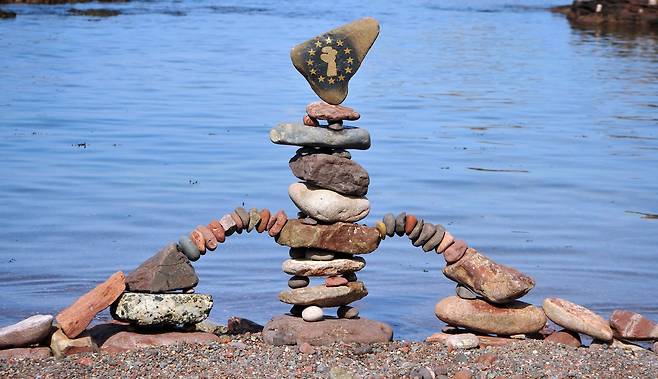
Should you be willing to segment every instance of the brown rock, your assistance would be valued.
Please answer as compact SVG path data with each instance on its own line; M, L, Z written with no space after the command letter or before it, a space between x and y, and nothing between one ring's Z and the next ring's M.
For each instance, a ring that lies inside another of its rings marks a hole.
M379 232L374 228L356 224L339 222L331 224L306 225L297 220L289 220L281 231L276 241L281 245L292 247L301 247L322 249L352 254L363 254L372 252L378 247L380 240Z
M441 332L439 333L435 333L429 336L425 339L425 342L430 343L436 343L445 344L447 340L452 334L449 334Z
M408 236L416 225L417 221L417 220L416 216L409 214L407 214L405 220L405 234Z
M51 356L51 351L49 347L36 347L34 348L17 348L2 350L0 350L0 359L5 359L9 361L17 360L22 359L35 359L35 360L47 358Z
M214 219L213 219L208 226L208 228L213 234L218 243L223 243L225 240L225 231L220 222Z
M214 334L202 332L169 332L149 334L126 331L121 331L108 338L101 346L101 351L110 354L116 354L128 351L140 349L148 347L167 346L179 344L201 344L220 343L220 338Z
M56 319L62 331L70 338L74 338L84 331L96 314L108 307L122 294L125 289L125 277L123 272L117 272L105 281L78 299L70 306L59 313L56 317Z
M309 117L312 118L329 121L330 123L338 121L349 120L353 121L360 119L360 114L353 109L345 106L329 104L323 101L317 101L307 105L306 110Z
M547 298L542 302L542 307L547 317L552 321L566 329L581 333L603 341L611 341L614 336L608 322L598 315L586 308L563 299L557 298Z
M271 237L274 237L278 235L286 224L287 222L287 216L283 210L279 210L276 215L275 218L275 222L271 228L269 228L268 233Z
M580 347L582 344L579 334L575 332L564 329L563 330L553 333L545 338L545 341L566 345L574 347Z
M620 310L618 309L613 312L610 318L610 325L616 338L632 340L658 340L658 324L655 322L637 313L626 310Z
M435 305L435 313L438 318L450 325L463 327L471 330L490 334L509 335L539 332L546 323L546 318L541 309L525 302L516 301L502 305L493 305L480 299L470 300L462 299L456 296L452 296L443 299Z
M293 289L280 292L278 296L279 300L285 303L303 305L314 305L320 307L333 307L348 304L367 296L368 292L363 282L358 281L356 282L349 282L346 286L332 287L318 286Z
M362 318L356 319L326 319L322 321L310 323L304 321L298 317L285 315L275 317L265 325L263 332L263 340L267 343L274 345L300 345L305 342L315 346L333 344L337 342L370 344L392 341L393 331L389 325L379 322Z
M481 336L478 336L480 341L480 348L483 348L491 346L501 346L511 344L516 342L517 340L512 339L508 338L488 336L479 335Z
M135 292L160 293L193 288L198 284L198 278L193 267L186 256L182 253L178 251L175 243L170 243L156 254L144 262L127 276L125 280L128 291Z
M468 247L464 240L457 240L444 251L443 255L445 260L447 264L452 264L456 262L463 257Z
M53 317L50 315L34 315L17 323L1 328L0 329L0 349L4 349L14 347L23 347L38 343L47 338L51 330Z
M447 230L444 234L443 238L439 245L437 246L436 251L439 254L443 253L448 247L454 243L454 238Z
M347 279L341 276L330 276L325 279L325 286L328 287L334 287L347 285L348 281Z
M233 234L237 229L237 225L232 215L231 214L227 214L222 217L219 222L225 232L225 236L229 236Z
M277 220L277 214L273 214L275 215L271 215L269 220L268 221L266 230L270 231L272 227L273 227Z
M315 153L317 154L297 154L289 161L289 165L294 175L299 178L309 183L325 189L331 190L341 194L355 196L363 196L367 194L369 182L369 176L366 170L357 163L349 159L329 154Z
M85 333L77 338L71 339L66 336L60 328L51 336L50 349L55 357L62 357L70 355L88 352L94 352L98 351L98 347L89 335Z
M205 254L206 250L205 244L205 240L203 235L197 228L190 233L189 237L190 239L195 245L201 254Z
M215 237L211 230L205 226L201 225L196 226L196 230L200 232L204 240L204 244L207 249L212 251L215 250L218 244L218 240Z
M315 348L313 346L306 342L303 342L298 348L300 353L307 355L313 354L315 352Z
M466 286L487 300L494 303L506 303L523 296L533 288L535 283L533 279L514 269L497 263L473 249L469 247L462 258L454 264L448 265L442 270L446 277Z
M318 120L313 118L308 115L304 115L303 120L303 124L307 126L318 126L320 125L318 121Z
M228 319L227 324L227 333L236 335L248 333L259 333L263 331L263 326L257 323L247 319L234 316Z
M424 225L424 221L422 219L418 219L416 224L409 235L408 236L411 241L415 241L420 235L421 232Z
M454 374L452 377L452 379L470 379L473 377L469 369L462 369Z
M261 220L261 221L257 227L257 232L259 233L263 233L267 228L270 218L270 212L268 208L261 210L260 214Z
M493 365L493 364L497 359L498 358L496 354L492 353L486 353L481 355L476 359L476 363L480 364L483 367L488 368Z
M234 211L230 215L234 222L236 226L236 231L241 231L245 227L240 216Z
M239 217L242 222L243 229L247 229L249 224L249 213L242 207L236 207L234 211Z

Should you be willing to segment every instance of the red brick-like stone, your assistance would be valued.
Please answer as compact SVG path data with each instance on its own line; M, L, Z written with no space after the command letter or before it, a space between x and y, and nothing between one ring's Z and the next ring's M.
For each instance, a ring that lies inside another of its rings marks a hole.
M545 341L566 345L574 347L580 347L582 344L579 334L575 332L564 329L554 333L546 337Z
M638 313L625 310L615 310L610 317L610 326L613 328L614 337L631 340L658 340L658 324Z
M267 228L271 215L269 209L265 208L265 209L261 210L260 214L261 220L256 229L258 233L262 233L269 228Z
M218 240L215 237L211 230L207 227L202 225L198 225L196 229L197 230L201 233L204 239L205 245L205 247L209 250L215 250L218 244Z
M285 225L287 221L287 216L283 210L279 210L276 215L275 218L276 220L274 224L271 228L269 228L268 234L272 237L277 236Z
M284 227L276 240L278 244L296 248L300 247L321 249L352 254L363 254L372 252L377 248L381 240L380 234L376 228L350 223L339 222L330 224L307 225L298 220L289 220Z
M203 235L200 230L195 229L190 233L189 237L190 239L195 245L202 255L203 254L204 254L206 250L205 244L205 240Z
M112 304L125 290L125 276L123 272L117 272L105 281L78 299L71 305L59 313L56 317L58 324L66 336L70 338L74 338L84 331L85 329L97 314Z
M308 115L304 115L303 120L304 125L311 126L319 126L319 123L317 119L313 118Z
M347 285L348 281L345 277L339 276L330 276L325 279L325 286L328 287L334 287Z
M10 361L18 359L40 359L47 358L51 356L51 352L50 348L46 347L37 347L33 348L17 348L2 350L0 350L0 359L6 359Z
M318 101L308 104L306 108L308 116L317 119L326 120L330 122L335 122L345 120L357 120L360 118L360 114L353 109L345 106L329 104L323 101Z

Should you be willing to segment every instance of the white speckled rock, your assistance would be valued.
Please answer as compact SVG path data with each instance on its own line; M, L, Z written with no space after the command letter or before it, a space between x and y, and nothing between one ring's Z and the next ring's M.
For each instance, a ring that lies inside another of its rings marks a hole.
M302 312L302 317L304 321L310 322L321 321L324 317L322 308L315 306L310 306L305 308Z
M319 221L331 223L338 222L356 222L366 217L370 210L370 204L366 197L357 197L344 195L308 184L304 183L294 183L289 186L289 195L291 199L300 210L309 216Z
M111 306L111 314L115 319L139 325L187 325L199 323L207 318L213 305L212 296L201 294L157 294L135 293L125 293Z

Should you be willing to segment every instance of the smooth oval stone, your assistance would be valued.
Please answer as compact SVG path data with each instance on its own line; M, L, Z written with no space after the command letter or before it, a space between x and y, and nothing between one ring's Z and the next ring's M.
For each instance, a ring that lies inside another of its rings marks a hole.
M212 296L199 294L157 294L135 293L125 293L111 306L111 313L113 318L133 324L145 326L150 325L188 325L198 323L206 319L213 305Z
M454 237L447 231L446 231L439 245L437 246L436 251L439 254L443 253L448 247L454 243Z
M15 324L0 328L0 349L5 349L13 347L21 347L39 343L48 337L51 329L53 319L53 315L34 315Z
M456 240L452 245L447 248L443 254L445 260L448 265L453 264L458 261L463 257L468 247L464 240Z
M310 276L327 276L343 274L343 273L359 271L365 267L366 263L364 259L360 257L355 257L351 259L336 259L329 261L317 261L305 259L289 259L283 262L282 267L284 272L291 275Z
M305 252L305 258L308 259L316 261L330 261L334 259L335 255L333 252L319 250L311 249Z
M356 197L343 195L329 190L323 189L307 183L294 183L289 186L288 192L291 199L300 210L309 216L319 221L330 223L341 222L356 222L366 217L370 210L370 203L366 197Z
M439 244L443 238L445 231L444 227L440 225L435 225L435 232L433 236L424 244L423 243L422 250L425 252L429 252L430 250L434 250Z
M581 347L582 343L579 334L575 332L564 329L563 330L555 332L546 337L544 341L560 344L562 344L574 347Z
M395 219L395 235L400 236L404 235L405 231L406 213L402 211Z
M349 282L345 277L341 276L328 276L325 280L325 286L328 287L333 287L345 285Z
M386 225L381 221L377 221L375 226L379 233L381 238L384 239L385 239L386 235Z
M405 234L408 236L412 231L416 225L417 224L417 220L416 216L409 214L405 216Z
M191 261L197 261L200 257L200 252L195 245L188 237L183 235L179 239L178 246L181 251Z
M268 208L261 210L261 211L259 215L261 220L257 226L257 232L259 233L263 233L267 228L267 224L269 223L270 217L270 212Z
M194 229L190 234L189 237L190 239L195 245L202 255L206 253L205 240L203 234L198 230Z
M472 300L477 298L477 294L472 291L467 287L460 284L457 284L456 289L456 295L461 298L464 299L468 300Z
M317 306L310 306L308 307L307 307L303 310L301 315L303 320L309 322L321 321L324 318L323 309Z
M613 337L613 333L608 322L600 316L586 308L563 299L557 298L547 298L542 302L542 307L547 317L552 321L566 329L587 335L603 341L612 341Z
M436 227L433 224L429 223L425 223L422 229L420 234L416 240L412 242L413 247L418 247L423 245L424 244L433 236L436 231Z
M443 270L444 275L455 282L463 284L487 300L494 303L504 303L509 302L524 295L532 289L535 283L532 278L512 268L497 263L473 249L469 247L466 252L460 260L453 264L447 265Z
M337 315L339 318L352 319L357 318L359 314L359 312L357 308L345 305L341 305L337 310Z
M390 237L394 236L395 230L395 218L393 214L389 213L388 213L383 217L383 222L386 227L386 235Z
M462 334L458 334L452 335L447 338L445 343L449 350L463 350L477 348L480 342L478 337L471 333L464 333Z
M291 277L288 281L288 286L293 289L298 288L302 288L308 286L310 281L308 277L304 276L299 276L298 275Z
M321 307L334 307L351 303L364 297L368 294L367 290L363 282L358 281L349 283L345 286L333 287L327 287L323 285L289 290L280 292L278 296L279 300L285 303L291 304L308 305L315 305Z
M542 329L546 323L546 317L541 309L525 302L517 301L502 305L494 305L480 299L468 300L462 299L456 296L452 296L442 299L435 307L435 313L439 319L451 325L462 327L479 332L503 335L526 334L535 333Z
M352 254L365 254L374 251L379 245L381 239L377 230L368 226L351 223L342 223L310 225L306 225L297 220L288 220L275 241L281 245L293 247L315 248Z
M424 221L422 219L418 219L416 224L409 235L408 236L411 241L415 241L419 237L421 232L424 225Z
M241 207L237 207L234 211L239 216L242 223L242 228L245 229L248 227L249 223L249 214L245 209Z
M307 104L306 111L309 116L310 117L322 120L326 120L330 122L347 120L354 121L360 119L360 114L353 109L345 106L329 104L323 101L317 101Z
M363 196L367 194L368 188L370 181L367 171L357 163L349 159L327 154L315 153L317 154L296 154L289 162L289 166L296 177L321 188L331 190L345 195L356 196Z
M271 141L276 144L303 146L366 150L370 148L371 143L370 136L367 130L354 127L346 127L342 130L338 131L331 130L325 127L310 127L300 124L291 124L281 124L270 130L269 136Z
M256 208L252 208L249 212L249 220L247 230L247 232L251 232L258 225L261 220L260 214Z

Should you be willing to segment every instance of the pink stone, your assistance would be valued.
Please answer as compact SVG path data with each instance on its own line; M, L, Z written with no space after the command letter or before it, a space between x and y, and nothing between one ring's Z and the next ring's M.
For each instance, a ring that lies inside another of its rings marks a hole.
M347 279L341 276L330 276L325 279L325 286L328 287L334 287L347 285L348 281Z

